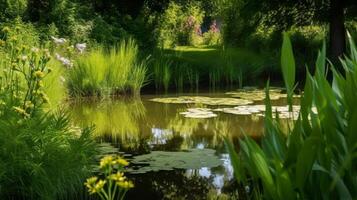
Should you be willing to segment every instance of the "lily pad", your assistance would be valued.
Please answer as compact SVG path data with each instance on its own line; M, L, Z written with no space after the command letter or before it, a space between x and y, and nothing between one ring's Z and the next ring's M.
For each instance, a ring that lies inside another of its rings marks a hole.
M265 90L259 89L240 89L240 90L229 92L226 93L226 94L231 96L231 97L249 100L254 101L261 101L265 99L266 93L265 95ZM269 90L270 99L273 100L277 100L281 98L286 98L287 96L286 94L282 93L283 90L278 88L274 88ZM297 94L296 97L298 97Z
M222 162L215 154L215 150L211 149L191 149L187 151L173 152L157 151L153 151L149 154L135 156L131 162L133 165L133 167L128 169L128 172L134 174L146 173L146 172L167 170L182 169L199 169L203 167L207 167L210 168L220 166Z
M182 104L193 104L214 105L221 105L230 106L247 105L253 103L253 101L245 99L229 98L216 98L201 96L182 96L180 97L156 98L150 100L152 101L161 103Z
M180 114L187 118L195 118L199 119L212 118L217 117L217 114L216 114L211 111L213 109L205 108L190 108L186 110L188 111L186 112L181 112Z

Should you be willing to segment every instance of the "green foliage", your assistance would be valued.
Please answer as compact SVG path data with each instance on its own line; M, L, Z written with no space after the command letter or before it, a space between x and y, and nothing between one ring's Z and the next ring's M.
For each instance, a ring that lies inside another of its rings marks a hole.
M333 76L332 86L328 83L325 72L326 64L325 46L319 54L315 74L307 74L304 91L301 101L301 109L299 117L286 132L281 128L277 113L277 119L272 119L272 110L269 98L266 100L265 135L261 142L261 147L257 145L250 137L240 141L241 151L238 156L246 162L239 162L234 151L229 148L235 168L237 174L248 178L236 180L245 183L254 182L253 193L258 190L266 199L353 199L356 195L356 182L357 172L354 166L356 165L357 141L354 133L356 121L356 110L354 104L357 98L355 91L357 89L356 78L357 57L355 44L350 37L350 56L340 61L344 67L345 77L337 72L334 67L330 65ZM285 35L282 56L282 63L283 73L287 88L291 90L294 83L291 48L289 38ZM244 195L251 196L252 192ZM265 95L269 96L268 89ZM316 113L311 110L316 109Z
M67 77L67 86L71 95L76 96L86 96L124 93L131 89L132 94L139 94L141 89L145 84L147 79L146 78L147 67L145 61L139 61L138 46L132 38L126 41L124 39L118 46L110 49L109 52L102 47L97 48L86 54L78 58L74 67L68 70Z
M21 45L20 40L9 40L5 41L5 53L0 54L0 135L0 198L5 199L52 199L63 198L76 191L82 187L82 181L90 172L96 151L96 144L91 138L91 129L79 129L72 126L66 113L61 110L59 112L47 111L46 106L49 102L44 85L44 79L53 72L49 65L50 56L48 50L44 49L30 48ZM5 32L12 33L12 29Z
M11 19L16 17L18 16L22 16L25 12L27 8L28 1L26 0L1 0L0 3L0 9L2 12L0 15L0 19L9 18Z
M191 2L185 5L178 4L173 1L171 1L168 7L160 18L159 25L157 30L158 38L158 42L160 47L169 48L178 45L198 45L202 43L202 40L200 26L203 22L204 12L202 9L200 4L196 2Z

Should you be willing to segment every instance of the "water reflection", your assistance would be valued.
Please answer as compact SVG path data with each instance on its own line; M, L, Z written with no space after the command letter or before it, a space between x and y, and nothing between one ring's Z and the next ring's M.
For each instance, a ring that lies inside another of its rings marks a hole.
M232 196L236 191L236 186L232 188L233 171L228 154L226 153L222 138L223 135L230 136L236 144L238 139L243 133L258 138L263 133L263 118L256 116L242 116L220 113L217 118L207 119L197 119L185 118L179 113L187 109L189 105L162 104L149 101L152 96L142 96L142 99L124 99L90 100L70 102L68 108L72 114L74 123L81 126L96 125L95 136L99 140L106 141L119 148L126 153L139 154L148 153L153 150L174 151L189 149L202 149L207 148L216 150L218 156L224 162L221 166L213 168L203 168L196 170L178 170L162 172L154 172L138 175L132 175L136 182L136 188L128 194L128 199L143 199L138 197L146 196L146 199L169 199L173 196L178 197L174 199L206 199L227 196Z

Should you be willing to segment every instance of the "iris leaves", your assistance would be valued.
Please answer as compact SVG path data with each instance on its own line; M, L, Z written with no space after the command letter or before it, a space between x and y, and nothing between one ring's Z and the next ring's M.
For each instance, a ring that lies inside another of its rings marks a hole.
M237 181L243 184L255 183L252 193L245 192L247 197L251 197L258 192L266 199L352 199L357 197L357 138L356 134L357 114L357 109L355 105L357 101L357 53L355 43L349 38L351 58L347 57L341 61L345 71L345 76L341 75L332 65L330 69L334 75L332 85L326 78L327 68L325 43L319 53L316 63L316 70L313 76L307 72L304 90L301 100L301 107L298 120L292 122L288 129L280 129L279 116L272 108L269 97L269 89L266 90L265 136L261 139L261 146L248 137L240 140L240 152L235 152L227 137L226 142L236 174ZM281 58L282 70L289 98L288 105L292 108L291 98L295 88L295 63L290 40L287 34L284 35ZM312 111L315 106L317 111Z

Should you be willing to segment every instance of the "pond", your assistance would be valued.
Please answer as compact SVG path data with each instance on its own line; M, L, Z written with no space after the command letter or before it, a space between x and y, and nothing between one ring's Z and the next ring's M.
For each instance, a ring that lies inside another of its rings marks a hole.
M222 197L233 197L238 187L233 180L233 171L228 154L223 143L223 136L226 135L232 138L238 151L238 139L245 134L258 140L261 136L263 131L264 98L252 99L252 94L244 101L234 93L217 92L213 93L202 93L163 95L142 95L140 99L124 98L95 100L91 99L70 102L69 107L75 123L81 126L95 125L95 136L99 141L108 143L117 148L136 164L128 170L129 176L135 183L135 188L128 192L127 199L179 199L214 199L218 196ZM286 99L282 96L273 99L272 104L276 106L275 110L285 111Z

